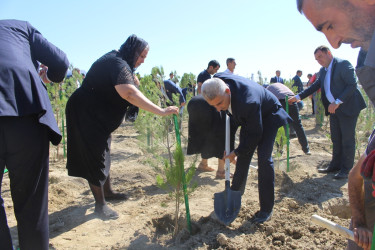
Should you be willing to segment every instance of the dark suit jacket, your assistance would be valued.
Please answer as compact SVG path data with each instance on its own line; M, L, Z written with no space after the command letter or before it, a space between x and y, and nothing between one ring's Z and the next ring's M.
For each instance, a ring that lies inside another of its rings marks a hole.
M233 119L237 126L241 126L239 147L236 150L238 154L243 155L247 154L255 149L261 139L264 132L263 129L266 123L270 127L278 128L292 121L276 97L270 92L255 82L243 77L223 72L215 74L215 77L220 78L229 86L231 93L231 107Z
M50 129L49 138L53 144L58 144L61 139L60 132L56 123L46 88L39 76L37 71L39 62L49 67L47 75L50 80L54 82L58 82L62 81L68 68L69 63L65 53L50 43L33 27L28 22L15 20L0 20L0 116L20 116L37 115L40 123L47 125Z
M294 81L294 82L292 86L292 88L296 86L297 87L297 91L298 93L303 91L303 84L299 76L297 74L295 77L294 76L292 80Z
M274 83L278 82L277 79L276 75L275 77L271 78L270 83ZM279 76L280 81L279 82L284 84L284 79L280 77Z
M180 87L177 86L173 81L169 80L164 80L164 84L167 96L168 96L170 102L173 103L173 95L179 95L179 100L180 104L185 102L185 97Z
M332 64L331 75L330 90L334 98L342 101L343 102L335 112L338 115L344 115L351 116L358 115L359 112L366 107L366 105L362 95L357 87L357 82L353 66L347 60L343 60L338 58L334 58ZM322 91L322 100L325 110L326 115L329 115L328 111L328 107L330 103L326 97L326 92L324 86L324 80L327 72L323 66L319 71L319 76L316 80L310 87L299 93L300 98L303 99L317 91L320 87Z

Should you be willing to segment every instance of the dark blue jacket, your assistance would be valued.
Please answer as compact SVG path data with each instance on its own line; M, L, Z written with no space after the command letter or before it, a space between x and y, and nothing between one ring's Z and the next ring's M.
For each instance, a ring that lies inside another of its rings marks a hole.
M54 82L58 82L62 81L68 68L69 63L65 53L50 43L33 27L27 21L9 20L0 20L0 116L20 116L37 115L40 123L47 125L50 129L50 133L49 137L51 142L56 145L60 142L61 138L60 132L56 123L46 88L39 76L37 71L39 62L49 67L47 75L50 80Z
M292 88L295 87L297 87L297 93L302 92L303 90L303 84L299 76L297 75L295 76L294 76L292 80L293 80L294 84L293 82Z
M170 101L173 102L173 94L178 95L179 95L179 100L180 104L183 103L185 103L185 98L181 89L181 88L176 85L173 81L169 80L164 80L164 84L166 91L166 93Z
M221 72L214 75L214 77L220 78L229 86L231 93L231 107L233 119L237 126L241 126L240 137L240 142L237 151L240 155L247 154L255 149L262 137L263 133L268 132L263 130L263 128L266 123L271 125L273 127L278 128L288 123L292 122L292 120L285 111L277 98L270 92L260 85L249 79L236 75Z

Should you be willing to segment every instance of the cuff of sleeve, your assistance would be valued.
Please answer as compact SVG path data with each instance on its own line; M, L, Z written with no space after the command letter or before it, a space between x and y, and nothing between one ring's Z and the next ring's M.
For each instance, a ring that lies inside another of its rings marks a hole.
M343 102L341 100L337 99L335 100L335 104L342 104Z

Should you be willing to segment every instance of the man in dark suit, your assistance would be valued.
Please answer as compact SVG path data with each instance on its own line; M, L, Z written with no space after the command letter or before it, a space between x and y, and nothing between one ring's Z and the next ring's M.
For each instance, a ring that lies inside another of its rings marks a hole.
M184 106L186 101L185 102L185 97L183 93L182 94L182 89L173 82L174 81L168 80L164 80L164 82L165 92L168 98L166 101L170 103L172 105L177 105L175 102L174 104L173 95L178 95L180 107Z
M254 223L263 223L271 218L274 204L274 172L272 156L273 147L278 128L292 121L281 105L277 98L271 93L258 84L246 78L239 76L223 72L215 75L213 79L205 81L202 87L202 95L208 103L219 111L225 110L231 114L234 122L237 126L241 126L239 146L224 158L229 158L232 163L237 156L236 168L231 188L233 190L240 190L244 193L250 163L253 155L256 149L258 154L258 184L260 204L260 210L255 215L253 219Z
M293 82L292 88L295 87L297 87L297 92L299 93L303 91L303 84L301 80L302 72L301 70L297 70L296 74L297 75L292 78L294 79L292 79L294 83Z
M357 88L357 84L354 69L349 61L334 58L328 47L324 46L320 46L314 52L315 58L319 64L323 66L320 70L318 79L308 88L300 93L296 96L290 99L290 103L306 98L321 88L322 92L322 101L325 108L325 113L330 116L330 124L331 138L333 146L332 160L327 168L317 170L321 173L327 173L339 171L333 178L338 179L346 179L350 170L353 166L355 153L355 128L360 111L366 107L364 100L360 92Z
M9 171L11 191L17 225L20 249L49 249L48 194L49 148L50 141L56 146L62 138L54 117L46 88L41 79L46 83L50 81L59 82L63 80L69 64L65 53L50 43L33 27L28 22L13 20L0 20L0 67L1 71L0 78L0 181L2 181L5 166ZM6 217L3 200L0 196L0 249L13 249L11 237ZM39 62L43 64L39 77L38 72Z
M297 0L297 6L299 11L304 14L317 30L324 33L333 48L338 48L345 43L350 43L352 48L361 47L358 57L356 71L359 81L370 100L375 104L375 8L374 1L360 1L344 0L340 1L330 0L323 1L313 0ZM348 249L355 249L355 245L357 244L358 249L369 249L371 246L372 237L375 221L375 211L374 206L375 198L372 194L373 188L371 181L365 180L361 174L362 163L367 157L371 157L369 153L375 149L375 141L373 135L371 141L370 139L366 150L356 164L349 173L348 182L348 191L352 217L351 228L354 233L355 243L351 241L348 242ZM332 21L335 23L334 28L330 27Z
M284 84L284 79L280 77L281 73L280 70L277 70L276 72L276 76L272 78L271 77L270 83L274 83L278 82Z

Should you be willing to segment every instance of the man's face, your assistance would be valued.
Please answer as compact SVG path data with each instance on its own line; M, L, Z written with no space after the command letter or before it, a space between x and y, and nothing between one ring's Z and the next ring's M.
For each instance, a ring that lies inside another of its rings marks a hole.
M220 66L216 66L215 69L213 66L209 66L208 73L212 75L216 73L217 73L218 69L219 71Z
M276 76L279 77L280 77L280 71L276 71Z
M235 68L236 64L235 60L233 61L228 63L228 69L233 72Z
M298 72L297 74L300 78L302 76L302 72Z
M331 45L335 49L339 48L342 43L351 44L351 48L361 47L367 51L375 28L375 14L371 13L370 9L375 7L364 6L364 1L352 0L339 0L341 1L333 0L305 0L302 11L306 17L313 25L317 30L323 32Z
M230 100L231 96L230 97L230 92L229 88L227 88L224 94L225 95L220 95L215 97L215 98L211 100L207 100L207 101L211 106L215 107L218 112L225 110L228 110L230 104Z
M315 58L320 65L327 68L331 62L333 58L332 54L330 52L324 53L323 51L319 50L314 54Z

